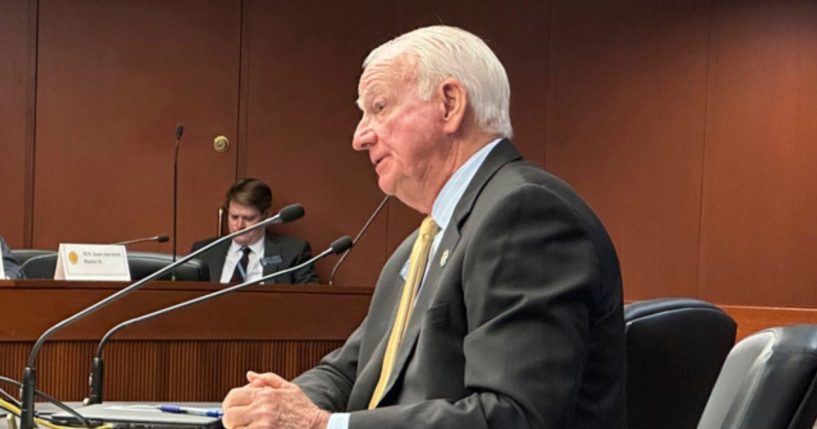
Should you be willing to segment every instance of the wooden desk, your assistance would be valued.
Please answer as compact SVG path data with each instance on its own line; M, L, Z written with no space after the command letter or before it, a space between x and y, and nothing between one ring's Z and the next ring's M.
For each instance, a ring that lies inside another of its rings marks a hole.
M230 388L243 384L245 370L274 371L289 379L315 365L322 356L342 344L365 316L371 297L372 288L267 285L255 286L121 330L105 348L105 400L130 401L220 401ZM79 400L87 396L87 378L96 344L105 331L124 320L219 289L222 285L196 282L154 282L53 336L43 347L37 362L38 388L63 400ZM48 327L125 286L121 283L26 280L0 282L0 374L20 379L29 353L35 341Z

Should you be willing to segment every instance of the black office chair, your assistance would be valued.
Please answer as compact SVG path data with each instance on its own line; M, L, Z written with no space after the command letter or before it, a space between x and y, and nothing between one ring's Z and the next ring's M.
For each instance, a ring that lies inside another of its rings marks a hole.
M630 429L692 429L696 427L723 362L734 343L737 325L730 316L716 306L700 300L681 298L662 298L625 304L624 312L627 348L627 395L628 425Z
M132 281L137 281L172 263L172 258L169 254L149 252L128 252L128 263ZM28 279L52 279L56 268L57 256L56 252L45 253L38 257L29 258L21 267L24 277ZM209 270L207 264L200 260L195 258L178 267L175 271L176 279L183 281L209 281ZM172 273L167 273L156 280L170 280Z
M57 260L57 253L53 251L29 249L30 250L17 250L23 252L30 252L30 254L22 254L26 256L25 260L18 259L21 264L21 272L24 279L53 279Z
M128 252L128 256L129 268L132 280L136 281L141 279L168 265L172 262L172 258L171 254L148 252ZM198 259L194 258L175 269L176 279L184 281L209 281L209 269L206 263ZM171 273L167 273L156 280L169 280L171 277Z
M52 255L56 253L52 250L32 249L12 249L11 252L14 257L19 264L23 264L28 260L32 258L47 255Z
M817 419L817 325L794 325L763 330L740 341L729 354L721 371L697 428L702 429L811 429Z

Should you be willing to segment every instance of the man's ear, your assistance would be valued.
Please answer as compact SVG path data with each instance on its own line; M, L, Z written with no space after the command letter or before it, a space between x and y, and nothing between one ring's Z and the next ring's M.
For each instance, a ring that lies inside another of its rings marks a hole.
M439 86L441 97L442 118L445 123L444 128L445 132L451 134L458 132L461 128L465 119L468 102L466 89L458 80L451 78L447 78Z

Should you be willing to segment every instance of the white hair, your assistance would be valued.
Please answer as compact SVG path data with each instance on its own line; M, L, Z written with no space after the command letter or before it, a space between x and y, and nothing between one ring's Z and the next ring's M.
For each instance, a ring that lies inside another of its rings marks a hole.
M484 131L495 133L508 138L513 137L509 111L510 95L510 87L506 72L500 61L484 41L477 36L460 28L440 25L416 29L389 41L374 49L363 62L363 69L376 62L392 60L407 56L416 64L416 81L420 98L430 100L437 86L444 79L451 77L462 83L466 90L478 125Z

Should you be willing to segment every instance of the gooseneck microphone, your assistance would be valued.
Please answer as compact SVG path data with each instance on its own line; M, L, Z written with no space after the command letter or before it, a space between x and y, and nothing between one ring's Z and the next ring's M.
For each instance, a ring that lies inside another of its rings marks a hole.
M21 396L21 429L34 429L34 397L36 385L36 371L35 366L37 355L43 344L51 335L115 301L120 299L139 288L146 283L161 276L202 253L225 241L242 234L272 224L297 220L304 215L303 205L293 204L282 209L274 216L243 229L221 237L180 259L164 267L136 282L70 316L46 330L35 343L29 355L23 378L23 386Z
M159 235L149 237L145 237L123 241L117 242L111 244L118 245L125 245L125 246L138 243L155 241L156 242L163 243L169 241L169 237L163 233Z
M147 320L196 304L208 301L218 297L267 280L299 270L331 254L339 254L351 248L354 244L352 239L346 235L336 240L326 249L319 254L295 266L275 272L256 280L249 281L195 298L137 317L124 321L110 329L102 338L99 343L93 361L89 381L90 392L88 397L84 401L85 405L89 405L102 403L104 369L103 354L104 346L113 335L122 329Z
M358 241L362 236L390 199L390 195L386 195L375 210L372 213L359 232L355 237L352 244L357 244ZM330 286L334 286L334 278L337 271L341 264L344 262L351 250L351 247L339 258L332 270L329 277L328 283Z
M184 125L180 123L176 125L175 134L175 139L173 165L173 176L172 191L173 195L172 210L172 261L176 263L177 253L177 225L178 183L178 157L181 138L184 132ZM175 272L172 276L172 280L175 280Z

